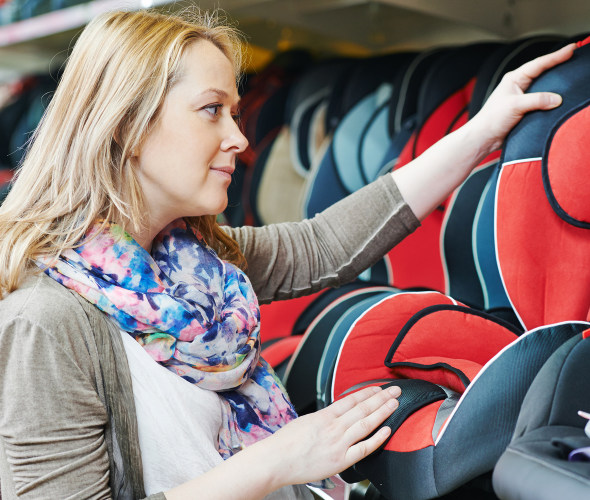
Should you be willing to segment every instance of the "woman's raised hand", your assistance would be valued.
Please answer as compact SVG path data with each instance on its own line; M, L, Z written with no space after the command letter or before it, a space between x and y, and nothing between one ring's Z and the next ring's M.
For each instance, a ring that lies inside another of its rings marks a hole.
M272 446L277 453L276 462L278 469L276 473L281 475L283 485L306 483L324 479L342 471L364 458L381 446L391 432L387 426L367 438L377 427L389 417L398 406L397 398L401 395L401 388L394 386L383 390L376 387L370 387L354 393L317 412L299 417L263 441L268 446Z
M525 93L532 81L545 71L569 59L577 46L572 43L554 52L537 58L506 74L490 96L480 111L471 121L471 126L477 128L477 133L486 139L485 144L489 152L499 148L510 131L520 120L525 113L536 110L549 110L561 105L562 99L557 93L545 92Z

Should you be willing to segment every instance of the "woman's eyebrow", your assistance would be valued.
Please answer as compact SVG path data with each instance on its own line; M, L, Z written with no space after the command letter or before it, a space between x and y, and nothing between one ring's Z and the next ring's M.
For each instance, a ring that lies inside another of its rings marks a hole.
M221 99L229 99L230 95L224 90L217 88L212 88L214 87L206 89L199 93L199 95L203 95L209 93L215 94L216 95ZM236 103L237 105L240 101L241 99L238 95Z

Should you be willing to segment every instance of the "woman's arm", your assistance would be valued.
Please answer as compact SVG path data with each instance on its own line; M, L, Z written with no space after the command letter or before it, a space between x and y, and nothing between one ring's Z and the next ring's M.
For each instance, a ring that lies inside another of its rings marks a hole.
M248 261L248 274L258 298L261 303L290 298L312 293L328 286L338 286L354 279L364 270L375 263L388 251L419 226L419 222L400 194L391 176L384 176L331 206L313 218L298 222L290 222L258 227L249 226L233 229L225 228L238 242Z
M373 386L352 394L319 411L296 419L273 435L245 449L199 477L165 493L167 500L182 500L195 498L195 492L199 492L199 497L215 500L238 498L242 500L257 500L284 486L321 480L344 470L376 450L390 434L390 428L384 427L372 436L364 439L398 407L399 387L391 387L385 390Z
M545 70L568 59L576 46L572 44L558 51L534 60L505 76L479 113L462 128L444 138L412 162L341 200L314 217L301 222L276 224L260 227L245 227L227 230L238 242L248 261L248 274L261 303L290 298L312 293L328 286L338 286L351 280L378 260L406 236L468 176L472 169L491 152L500 147L505 137L526 112L538 109L551 109L561 102L560 96L547 93L523 94L530 82Z

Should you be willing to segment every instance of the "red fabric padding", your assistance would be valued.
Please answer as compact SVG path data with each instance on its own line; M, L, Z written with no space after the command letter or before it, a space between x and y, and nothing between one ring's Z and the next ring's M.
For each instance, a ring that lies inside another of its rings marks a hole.
M527 329L563 321L586 320L590 305L590 239L588 230L572 226L557 216L550 205L544 190L542 179L541 161L524 161L520 163L504 165L499 179L496 210L497 216L496 230L499 266L508 295L516 311Z
M412 315L426 307L437 304L453 304L452 299L436 292L427 292L423 293L403 293L391 296L376 304L363 314L351 329L343 343L334 373L333 382L333 389L334 399L338 399L343 392L356 385L372 380L391 378L391 370L384 365L384 360L396 336Z
M584 330L582 333L583 338L586 339L590 337L590 329L586 329L588 330Z
M4 184L11 181L14 175L14 171L13 170L5 169L0 169L0 184Z
M283 338L263 349L261 355L272 367L276 367L281 363L289 358L294 353L302 339L304 335L294 335Z
M406 362L417 357L430 356L434 359L446 359L467 360L482 366L507 345L517 339L516 334L495 322L485 317L456 310L441 310L432 312L422 317L411 326L393 355L391 362Z
M443 292L446 290L445 275L440 246L441 230L444 218L444 212L448 204L448 199L436 210L423 220L420 227L391 250L386 257L393 272L393 286L404 289L415 287L423 287ZM428 118L417 133L416 138L408 143L400 155L396 169L404 166L450 132L467 122L468 116L464 110L470 101L475 83L475 77L469 83L442 102Z
M433 383L441 385L459 393L463 393L466 387L463 382L456 373L447 368L441 367L433 369L429 369L426 367L440 363L446 364L460 371L471 381L481 369L483 365L474 362L469 360L434 357L421 357L406 360L409 363L416 363L424 366L424 368L409 366L397 366L390 368L391 377L395 379L398 378L426 380Z
M260 337L262 342L291 335L294 326L301 313L320 295L326 290L309 295L293 299L273 302L269 304L264 304L260 306Z
M408 417L401 425L383 449L390 451L405 452L409 452L435 445L434 444L432 433L438 411L444 400L438 401L419 409Z
M590 107L586 107L567 119L558 129L551 140L547 158L547 172L552 194L560 207L571 217L581 222L590 222L590 184L587 180L588 170L588 158L590 158L590 143L587 139L587 131L590 120Z

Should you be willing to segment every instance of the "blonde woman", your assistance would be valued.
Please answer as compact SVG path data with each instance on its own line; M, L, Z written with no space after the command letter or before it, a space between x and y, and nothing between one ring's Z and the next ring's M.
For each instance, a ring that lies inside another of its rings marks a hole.
M384 177L308 221L257 228L220 229L214 217L224 209L236 158L248 145L235 120L240 105L235 83L240 69L238 38L230 28L214 25L210 17L195 22L148 12L111 12L90 22L77 42L59 85L0 213L0 465L2 500L17 498L203 498L210 499L311 498L310 490L301 485L327 478L370 454L388 437L387 428L370 435L396 408L399 390L364 389L316 413L297 418L281 386L259 354L258 303L301 295L351 280L411 231L502 139L526 111L559 106L560 97L549 94L522 94L533 77L571 56L572 46L528 64L504 80L480 115L404 169Z

